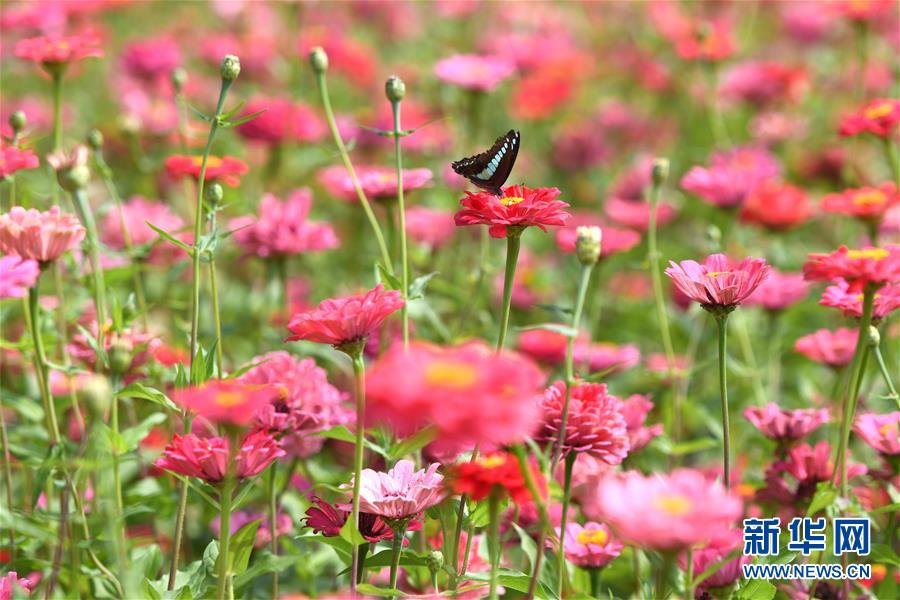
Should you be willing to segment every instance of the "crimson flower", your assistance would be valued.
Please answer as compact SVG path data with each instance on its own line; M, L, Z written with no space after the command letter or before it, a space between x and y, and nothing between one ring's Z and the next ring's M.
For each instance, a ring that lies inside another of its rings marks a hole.
M701 264L689 259L677 264L670 260L670 267L665 270L666 275L672 279L677 289L707 310L718 308L730 309L742 303L768 276L770 268L764 259L748 257L734 266L724 254L712 254Z
M808 281L832 281L843 278L848 284L848 291L855 292L860 291L869 284L879 284L900 282L900 246L874 247L867 247L860 249L849 249L842 245L839 249L828 254L811 253L808 260L803 266L803 273Z
M207 169L205 175L205 181L219 181L232 187L239 185L241 176L247 173L249 169L247 164L243 161L234 157L227 156L223 157L209 156L207 162ZM202 161L202 156L172 155L165 160L165 167L168 174L175 179L187 176L199 181Z
M900 123L900 100L880 98L869 101L858 111L844 117L840 123L839 132L841 136L853 136L868 132L880 138L889 138Z
M532 503L532 496L526 484L517 459L509 453L498 452L480 457L475 460L461 462L452 468L448 477L450 489L455 493L468 495L473 501L480 501L496 490L500 490L507 495L518 505ZM533 477L540 487L546 484L535 466L531 465Z
M25 60L41 63L46 66L56 66L66 64L86 58L103 56L103 51L99 46L99 37L92 33L87 32L70 36L42 36L20 40L16 43L14 51L16 56Z
M176 434L172 442L166 447L162 456L154 463L156 467L186 476L199 478L211 484L219 483L225 478L229 453L229 440L223 437L213 437L203 438L193 434L182 436ZM236 462L235 472L239 480L257 475L267 468L274 460L286 454L278 441L266 431L257 430L248 434L243 440L235 458Z
M503 190L503 195L498 197L488 192L466 193L466 197L460 200L463 209L457 212L454 218L457 226L484 224L489 225L490 237L499 238L507 237L511 232L515 234L530 226L536 226L545 231L547 226L564 226L570 215L564 209L568 207L568 203L555 199L562 193L556 188L529 188L524 186L514 185Z
M864 187L844 190L843 192L827 195L822 199L821 206L824 211L854 217L863 221L879 223L890 208L900 205L900 193L893 182L888 182L877 187Z
M337 505L330 504L315 495L309 499L315 505L306 510L305 525L312 529L314 533L320 533L326 537L335 537L339 535L350 514L350 510L344 510ZM370 543L393 539L393 531L379 516L372 513L360 511L359 516L359 532ZM413 518L408 524L407 531L416 531L422 529L422 521ZM408 540L404 539L403 543L408 545Z
M812 216L812 208L804 190L796 186L772 181L766 181L760 185L748 196L739 216L744 221L761 225L771 230L780 231L790 229L807 221Z
M39 167L39 159L33 152L29 150L7 145L0 138L0 181L14 174L20 170L33 169Z

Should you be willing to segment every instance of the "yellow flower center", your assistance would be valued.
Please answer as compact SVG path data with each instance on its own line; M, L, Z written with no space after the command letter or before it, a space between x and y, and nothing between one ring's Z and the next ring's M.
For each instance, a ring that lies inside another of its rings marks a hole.
M880 248L869 248L871 249L855 250L848 250L847 257L854 260L861 259L870 259L879 261L889 256L889 253L886 249Z
M601 529L585 529L578 533L576 538L578 542L583 545L593 544L598 545L605 545L609 538L608 533Z
M712 272L708 272L706 275L714 278L722 275L726 275L730 273L730 271L716 271Z
M680 516L689 512L692 507L690 500L684 496L679 494L670 494L666 495L662 495L655 500L656 507L665 512L673 516Z
M503 466L506 462L506 457L501 454L494 454L480 458L477 461L479 465L486 469L492 469L497 468Z
M478 372L475 367L467 363L451 361L437 361L428 365L425 370L425 379L428 384L441 387L455 389L466 389L472 386L478 380Z
M498 200L505 206L509 206L524 202L524 197L510 196L508 197L502 197Z
M749 498L753 497L756 491L754 487L751 484L743 483L736 486L735 490L740 497L745 498Z
M209 156L207 160L207 168L216 168L222 165L222 158L215 156ZM193 156L193 161L195 166L199 168L202 166L202 156Z
M869 107L864 110L864 115L866 119L875 120L889 115L893 111L893 106L891 102L884 101L875 104Z
M896 434L898 427L898 423L887 423L880 428L879 429L879 433L884 436L887 437L892 434Z
M882 205L886 203L887 197L885 193L879 190L880 191L871 191L858 193L854 195L852 201L854 205L861 206L869 206Z
M218 393L215 400L218 405L222 407L233 407L242 404L244 400L243 395L237 392L224 391Z

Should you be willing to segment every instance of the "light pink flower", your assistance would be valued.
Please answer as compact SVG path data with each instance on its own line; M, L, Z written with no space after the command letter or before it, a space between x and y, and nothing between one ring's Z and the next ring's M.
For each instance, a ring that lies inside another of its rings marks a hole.
M636 345L630 344L621 345L610 342L590 342L585 339L576 341L573 353L574 364L586 365L591 373L606 371L616 373L635 367L640 361L640 351Z
M53 206L46 212L15 206L8 212L0 215L0 250L6 253L17 255L25 259L32 259L42 263L52 262L66 252L76 247L85 235L85 230L74 215L61 212L58 206Z
M653 439L663 433L663 425L658 423L654 425L646 426L646 420L650 412L655 407L648 395L633 394L621 402L620 409L625 421L630 444L630 452L634 452L644 447Z
M491 91L515 72L515 65L504 58L470 54L459 54L439 61L434 68L435 75L443 81L469 90L485 92Z
M395 169L386 167L370 166L355 166L355 170L359 183L369 200L389 200L397 197L397 178ZM340 200L348 202L358 202L358 197L349 174L343 166L338 165L325 168L318 172L318 179L329 194ZM425 168L403 169L403 189L405 193L430 186L433 179L433 175L430 169Z
M850 285L843 279L826 288L819 302L820 305L832 307L840 309L846 317L862 318L862 302L863 298L861 293L854 293L850 291ZM893 311L900 307L900 283L885 285L876 290L873 305L873 319L879 320L884 318Z
M640 231L644 231L648 229L651 213L651 207L649 203L638 200L630 200L619 197L612 197L606 202L604 209L607 216L619 225ZM662 201L657 206L657 226L664 226L675 218L676 210L674 206Z
M670 261L670 267L665 270L666 275L670 277L681 292L705 308L718 307L729 308L740 304L767 278L770 268L764 259L748 257L735 265L724 254L713 254L706 258L703 264L689 259L678 264Z
M803 300L808 294L810 285L805 280L802 273L783 273L771 267L768 276L743 303L747 305L757 305L771 311L783 310L792 305Z
M230 220L229 228L235 231L233 238L244 250L246 254L264 258L273 257L284 257L293 255L323 251L337 247L339 243L334 230L330 224L311 221L308 218L312 205L312 195L308 188L294 190L284 202L272 194L263 195L259 208L259 217L246 216Z
M744 417L767 437L777 441L794 441L805 437L820 426L828 422L830 417L828 409L801 409L791 410L783 409L773 402L763 407L749 407L744 412Z
M190 477L195 477L212 484L220 483L226 475L229 443L225 437L213 437L203 438L193 434L180 436L176 433L173 440L166 448L162 456L154 463L156 467ZM262 472L275 460L285 454L278 440L265 431L258 430L250 433L244 438L236 455L235 475L240 479L252 477Z
M192 237L190 233L183 234L179 233L185 226L183 219L173 212L171 208L162 202L149 200L139 196L133 196L123 204L121 218L118 210L110 210L103 219L100 236L105 245L117 250L122 250L126 248L123 222L133 246L137 247L155 244L149 251L147 260L152 264L163 265L171 263L177 257L186 258L187 254L170 242L161 239L158 233L150 227L150 223L189 244Z
M851 361L858 338L858 329L839 328L835 330L821 329L800 338L795 342L794 349L814 361L822 363L834 368L845 366Z
M22 298L26 296L30 287L34 286L40 275L40 269L37 261L22 258L16 255L0 256L0 299L11 298Z
M885 414L865 413L858 416L854 425L854 430L863 440L867 444L880 453L893 456L900 455L900 410Z
M641 242L641 235L630 229L623 229L607 226L597 217L592 213L574 212L567 221L565 226L556 231L556 244L562 252L568 254L574 253L576 248L577 230L579 226L599 226L602 232L600 258L602 259L611 255L627 251Z
M411 239L432 249L439 249L452 240L456 230L453 220L453 213L448 211L420 206L406 209L406 229Z
M574 565L584 568L600 568L605 566L614 559L619 556L624 546L621 542L614 538L606 526L589 520L584 526L574 522L567 523L564 550L566 559Z
M714 154L710 160L710 167L694 167L681 179L681 187L711 204L721 207L732 207L740 204L764 181L778 177L782 170L774 156L766 150L750 147L738 147L731 150Z
M400 460L387 473L375 471L371 469L363 469L360 474L360 510L390 520L398 520L413 517L441 501L444 496L443 475L436 473L440 464L432 463L427 470L423 469L416 471L414 463L408 460ZM352 489L352 483L343 485L344 489Z

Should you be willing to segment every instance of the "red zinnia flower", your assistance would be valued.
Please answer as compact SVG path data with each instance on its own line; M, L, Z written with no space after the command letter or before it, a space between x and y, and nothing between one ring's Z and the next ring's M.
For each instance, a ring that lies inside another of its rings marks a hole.
M498 197L488 192L466 193L466 197L459 201L464 208L456 213L455 222L457 226L484 224L490 225L489 232L492 237L500 238L508 236L508 227L518 231L530 226L537 226L546 232L546 226L563 226L570 215L564 209L568 207L568 203L555 199L562 193L556 188L528 188L524 186L515 185L505 188L502 196Z
M66 64L89 57L103 57L103 51L99 46L100 38L91 32L68 36L42 36L20 40L16 44L14 52L17 57L46 65L59 65Z
M888 138L900 123L900 100L882 98L872 100L862 107L858 112L845 116L840 123L839 132L841 136L854 136L863 133L870 133L881 138Z
M229 440L223 437L215 437L203 438L193 434L182 436L176 434L173 440L166 448L162 456L154 463L156 467L190 477L195 477L212 484L219 483L225 478L229 453ZM252 477L262 472L275 460L285 454L278 440L264 430L257 430L247 435L243 440L235 458L236 462L235 474L240 479Z
M889 182L877 187L864 187L844 190L843 192L827 195L822 199L821 208L827 212L851 216L864 221L879 223L891 207L900 205L900 193L894 183Z
M852 359L858 339L858 329L840 328L834 331L826 329L821 329L811 334L801 337L795 342L794 350L817 362L822 363L834 368L847 365Z
M304 340L336 346L363 341L380 326L383 321L392 313L400 309L405 303L400 292L395 290L385 290L381 284L364 294L325 300L315 309L293 315L287 328L294 334L285 341Z
M207 162L207 169L205 175L205 181L219 181L232 187L239 185L241 176L248 172L248 165L240 159L228 156L223 157L209 156ZM165 167L169 175L174 178L188 176L199 181L202 161L202 156L172 155L165 160Z
M39 159L33 152L29 150L7 145L0 138L0 181L20 170L37 168L39 165Z
M449 486L454 493L467 495L476 502L482 500L495 490L501 490L517 504L526 504L532 502L532 496L528 489L517 459L509 453L495 453L480 457L476 460L459 463L452 468L448 477ZM533 477L541 488L545 484L540 473L533 465L531 466Z
M842 245L839 249L828 254L809 254L809 259L803 266L804 277L812 281L833 281L842 277L849 284L848 291L855 292L861 291L869 283L879 284L900 282L900 246L870 247L859 249L849 249Z
M665 270L666 275L670 277L678 289L692 300L700 303L704 308L715 307L732 307L742 303L760 284L768 276L770 268L764 259L748 257L734 266L724 254L712 254L701 264L689 259L677 264L670 260L670 267Z
M183 407L213 422L243 426L253 423L259 411L287 393L283 387L274 385L249 385L230 380L215 380L199 386L177 390L173 395L173 400Z
M780 231L786 230L806 222L812 214L812 209L805 191L796 186L772 181L767 181L758 186L748 197L739 216L743 221L760 224L771 230Z

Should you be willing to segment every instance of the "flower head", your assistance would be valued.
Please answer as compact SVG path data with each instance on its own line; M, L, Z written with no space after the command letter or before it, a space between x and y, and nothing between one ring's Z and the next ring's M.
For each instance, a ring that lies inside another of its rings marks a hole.
M122 205L121 216L118 211L109 211L104 218L100 230L101 240L111 248L118 250L126 250L126 232L133 246L149 246L159 240L159 234L148 225L148 223L170 233L176 232L184 228L185 222L170 207L162 202L150 200L135 195ZM170 243L161 243L153 246L147 257L148 263L162 265L168 264L179 256L185 256L179 248Z
M745 305L757 305L771 311L783 310L794 304L803 300L808 295L810 286L801 273L784 273L772 268L768 276L745 301Z
M666 275L670 277L681 292L708 310L715 308L729 309L741 304L767 277L770 269L765 260L751 257L743 259L740 263L734 264L724 254L713 254L706 258L703 265L690 259L677 264L670 260L670 267L665 270Z
M858 111L844 117L840 124L839 131L841 136L852 136L867 133L883 138L889 138L897 128L900 123L900 100L884 98L878 98L868 102Z
M591 521L581 525L575 522L567 522L564 549L566 559L575 565L584 568L599 568L603 567L620 555L623 544L613 537L607 526Z
M842 245L839 249L828 254L809 254L809 259L803 266L804 277L812 281L832 281L842 278L848 283L848 291L859 292L869 284L895 283L900 281L900 246L874 247L866 247L859 249L849 249Z
M448 476L449 487L455 493L467 495L476 502L484 499L493 492L501 492L518 505L527 504L534 500L527 486L518 461L512 454L499 452L482 456L474 460L460 462L452 468ZM543 481L535 465L530 465L535 480Z
M455 232L453 225L453 214L445 210L419 206L406 209L406 229L410 238L421 244L433 249L439 249L451 241Z
M681 187L711 204L721 207L730 207L742 204L764 181L778 177L781 171L781 167L775 158L769 151L752 147L737 147L725 152L716 153L712 156L709 167L694 167L681 179Z
M74 215L61 212L58 206L53 206L46 212L15 206L8 212L0 215L0 251L44 263L52 262L68 251L76 248L85 235L85 229Z
M275 145L296 142L313 142L321 139L327 132L326 125L316 113L307 105L284 98L258 98L249 102L242 111L242 117L265 111L236 128L237 133L246 139Z
M15 146L8 145L0 138L0 181L14 174L19 170L36 169L39 165L39 159L31 150L19 148Z
M232 187L238 186L240 177L248 172L249 168L247 164L241 160L230 156L221 157L209 156L207 160L207 167L204 178L205 182L218 181ZM202 156L171 155L165 161L165 168L171 178L191 177L195 180L199 180L202 163Z
M26 296L29 288L35 285L40 274L40 267L36 261L15 255L0 256L0 299L11 298L22 298Z
M858 318L862 317L863 294L850 291L850 286L845 280L838 280L835 284L826 288L819 302L823 306L828 306L840 309L845 316ZM900 283L885 285L875 290L873 305L873 320L881 320L900 306Z
M405 519L415 516L441 501L444 495L443 476L436 472L439 466L436 462L427 468L416 471L414 463L408 460L400 460L387 473L379 472L369 469L362 469L360 476L360 510L377 515L389 521ZM346 484L345 489L352 488L352 484Z
M900 455L900 410L884 414L868 413L860 414L856 419L853 429L863 440L867 444L881 454L893 456Z
M763 407L749 407L744 412L744 417L767 437L777 441L795 441L805 437L820 426L828 422L829 418L829 413L827 409L804 409L788 410L780 407L773 402Z
M719 91L725 98L738 100L762 107L781 101L796 100L808 86L808 75L803 68L792 67L778 62L753 60L735 65L725 73Z
M503 190L503 195L498 197L488 192L466 193L466 197L459 201L463 209L456 213L455 222L457 226L488 224L491 237L500 238L516 233L529 226L536 226L546 231L546 226L564 226L570 214L564 210L570 205L556 199L561 193L557 188L528 188L524 186L512 185Z
M600 220L591 214L581 213L573 213L565 226L556 230L556 244L562 252L568 254L575 253L579 226L596 226L601 230L600 249L600 259L622 252L626 252L640 243L641 235L633 230L606 226Z
M788 452L786 459L774 462L765 473L766 487L757 493L758 500L773 501L788 507L802 507L804 511L815 493L819 483L831 480L834 473L834 465L831 460L832 451L828 442L823 440L814 447L804 443L793 447ZM862 465L850 463L848 457L847 476L850 479L866 473L868 468Z
M176 434L173 440L165 449L162 456L154 463L156 467L190 477L195 477L212 484L219 483L225 478L229 453L229 440L223 437L213 437L203 438L193 434L181 436ZM252 477L262 472L275 460L285 454L278 441L270 434L261 430L256 430L245 436L236 454L235 474L240 479Z
M774 231L781 231L793 228L808 221L812 215L812 208L805 191L796 186L772 181L767 181L762 183L747 197L740 213L741 220L751 223L755 223Z
M83 189L88 183L90 176L90 172L87 165L89 157L89 149L84 144L79 144L68 150L58 150L47 155L46 161L56 172L57 179L61 186L68 191L73 191L77 189Z
M900 206L900 192L892 181L877 187L865 187L848 189L838 193L826 195L822 200L821 205L824 211L853 217L863 221L880 223L889 209L896 206Z
M130 75L139 79L154 82L170 77L173 70L182 65L182 57L178 43L171 37L165 36L131 42L123 49L121 61L123 69Z
M503 58L492 56L485 56L469 54L459 54L439 61L434 68L435 75L443 81L470 90L488 92L493 90L504 80L513 74L515 70L515 65Z
M16 43L14 52L17 57L28 61L37 62L49 67L63 65L86 58L103 56L103 50L99 47L100 39L94 34L89 32L70 36L42 36L20 40Z
M196 413L212 422L240 426L246 426L252 424L260 410L286 395L286 391L283 387L275 385L252 385L231 380L214 380L198 386L176 390L172 397L175 402L186 409Z
M709 569L716 566L715 571L698 584L698 591L704 591L710 588L718 588L732 585L741 578L742 574L741 568L752 561L752 557L743 555L738 556L731 560L725 561L731 554L742 547L744 534L741 529L734 528L721 531L700 547L692 549L693 573L704 573ZM679 564L682 569L686 569L687 561L687 555L683 554L679 556Z
M350 515L350 511L328 503L315 495L310 498L313 505L306 512L305 525L314 531L328 537L334 537L339 535L342 528ZM393 539L393 531L383 519L375 514L360 510L359 517L359 532L370 543ZM419 530L422 526L421 521L413 520L408 525L407 531Z
M834 331L826 329L821 329L800 338L795 342L794 349L814 361L822 363L834 368L845 366L851 361L858 338L858 329L840 328Z
M638 394L633 394L621 402L620 410L625 420L629 443L629 452L632 453L644 447L653 439L663 433L663 424L646 425L647 418L654 405L649 396Z
M391 200L397 197L397 177L396 170L388 167L368 166L356 166L355 170L359 184L368 198L376 200ZM342 166L336 165L321 170L318 174L318 179L330 194L340 200L348 202L358 202L358 196L352 179L346 169ZM403 169L403 189L405 193L430 186L433 179L433 175L430 169L425 168Z

